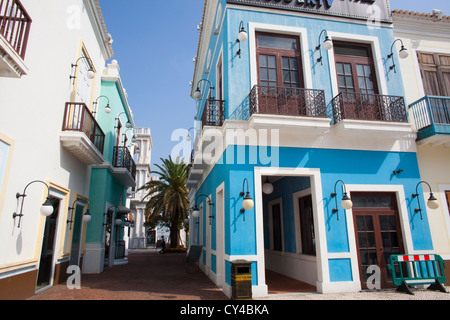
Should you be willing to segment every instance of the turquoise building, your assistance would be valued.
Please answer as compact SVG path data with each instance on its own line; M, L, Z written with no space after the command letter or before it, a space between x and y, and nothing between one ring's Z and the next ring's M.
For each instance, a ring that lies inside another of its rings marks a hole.
M407 53L394 36L388 0L363 1L207 0L205 4L191 94L197 104L197 132L189 175L191 206L199 209L190 215L190 244L202 245L200 267L227 295L232 296L232 261L245 260L251 263L253 297L266 296L270 288L269 274L275 272L314 286L319 293L359 291L367 286L376 265L378 286L388 287L393 285L386 267L390 254L434 252L416 154L416 135L408 118L401 72L395 65ZM416 185L422 210L417 211Z
M126 262L125 252L124 227L134 221L127 200L127 189L136 187L136 165L132 157L135 152L134 136L133 131L134 125L132 113L127 101L127 96L122 84L119 73L119 66L114 59L106 68L102 76L100 97L96 101L97 108L96 112L97 120L105 135L104 151L103 153L105 161L101 164L92 166L90 181L90 201L89 206L92 218L87 228L86 239L86 251L83 266L83 273L101 273L105 267Z

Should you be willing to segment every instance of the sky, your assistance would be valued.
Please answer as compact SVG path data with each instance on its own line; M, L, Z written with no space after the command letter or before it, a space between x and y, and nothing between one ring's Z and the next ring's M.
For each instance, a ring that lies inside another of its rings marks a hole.
M190 96L190 82L192 81L195 64L192 59L196 56L200 31L196 28L201 22L204 0L134 0L130 1L118 0L99 0L108 32L112 35L113 41L114 58L119 63L122 82L128 94L128 101L134 115L135 127L151 128L153 145L151 165L153 170L158 170L154 164L161 164L160 158L168 158L174 149L180 147L181 136L185 135L194 125L196 103ZM441 9L445 15L450 15L450 0L390 0L392 10L397 9L427 13L431 13L433 9Z

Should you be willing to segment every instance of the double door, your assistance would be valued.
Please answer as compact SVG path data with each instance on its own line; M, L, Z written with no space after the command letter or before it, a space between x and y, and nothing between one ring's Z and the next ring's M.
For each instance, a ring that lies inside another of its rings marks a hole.
M375 73L375 69L370 47L369 46L336 42L334 45L337 77L339 90L342 98L341 111L345 119L370 120L381 120L384 112L378 93L377 83Z
M301 66L301 56L300 45L298 37L263 33L257 33L256 37L258 69L258 81L259 85L258 96L258 113L285 115L306 115L305 98L303 92L303 78Z
M390 262L390 255L395 254L402 254L404 251L396 199L394 194L352 194L352 200L354 201L353 214L357 246L361 282L364 289L367 287L367 281L372 273L368 268L374 265L379 267L380 272L381 288L393 287L391 273L386 269Z

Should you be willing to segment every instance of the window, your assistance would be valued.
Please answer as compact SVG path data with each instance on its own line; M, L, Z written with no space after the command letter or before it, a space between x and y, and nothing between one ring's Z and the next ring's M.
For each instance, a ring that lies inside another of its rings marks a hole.
M222 56L220 56L219 61L217 65L217 71L216 69L217 79L217 91L216 89L217 95L217 99L219 100L223 100L223 73L222 60Z
M450 96L450 56L446 55L429 53L418 52L418 56L419 64L425 92L426 95L441 96Z
M386 111L390 109L385 106L385 101L379 95L376 78L375 67L372 56L370 45L335 42L334 47L339 94L334 102L335 108L340 108L334 114L346 119L365 120L386 120L390 114Z
M75 98L74 102L82 102L89 106L89 103L91 98L92 84L92 80L88 79L87 75L89 68L90 70L93 66L90 65L88 61L89 59L85 51L83 49L81 56L84 59L79 59L77 63L78 65L78 74L76 79Z
M334 47L336 66L338 80L339 92L348 93L346 92L366 94L377 94L378 92L373 61L370 48L368 45L353 44L334 42Z
M269 87L285 87L299 88L303 87L303 80L301 67L300 48L298 37L263 33L257 33L257 50L258 72L259 85Z
M312 255L316 255L315 235L314 230L314 225L312 205L312 200L311 195L304 197L298 199L299 203L299 208L301 232L302 252L303 254Z

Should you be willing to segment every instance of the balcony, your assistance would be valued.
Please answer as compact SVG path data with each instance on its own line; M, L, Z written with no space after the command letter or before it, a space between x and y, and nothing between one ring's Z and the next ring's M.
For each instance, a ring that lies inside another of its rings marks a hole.
M136 185L135 181L136 175L136 165L127 147L121 147L115 146L113 153L113 161L112 166L114 167L113 172L114 174L121 183L123 185L126 187L135 187Z
M222 126L225 120L224 115L224 110L225 102L224 100L220 100L208 99L205 104L205 107L201 119L202 123L202 127L207 126Z
M5 77L11 77L18 78L27 73L27 68L24 63L30 29L32 20L19 0L2 0L0 3L0 76Z
M426 96L411 104L409 107L415 122L415 126L417 130L417 142L420 144L425 144L429 143L435 146L444 144L445 145L450 145L450 97Z
M305 132L315 132L328 130L330 126L330 120L327 116L324 91L318 90L299 88L283 87L272 87L256 85L251 91L249 97L249 104L251 124L253 128L262 127L260 128L278 127L281 129L295 128L297 131L305 128Z
M396 135L401 136L412 134L412 130L408 120L404 99L403 97L385 95L342 92L332 99L332 103L334 123L338 131L356 134L378 134L392 137Z
M104 162L103 152L105 139L105 135L97 122L87 107L84 103L71 103L66 103L62 132L60 135L60 140L63 147L65 148L86 165L100 164Z

